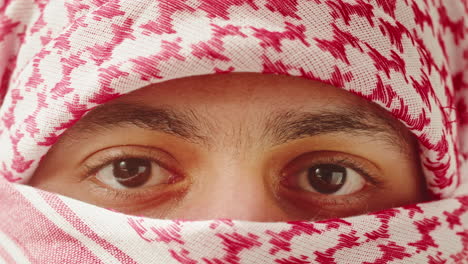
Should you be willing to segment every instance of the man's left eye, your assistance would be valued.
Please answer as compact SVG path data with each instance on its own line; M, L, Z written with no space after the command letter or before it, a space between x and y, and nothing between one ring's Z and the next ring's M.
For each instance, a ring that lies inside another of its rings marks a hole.
M337 164L318 164L301 171L297 177L297 188L311 192L332 195L345 195L354 193L360 191L366 184L366 180L358 173L354 170Z
M102 182L104 184L115 189L125 189L151 186L159 184L168 184L174 176L170 172L159 165L155 162L148 159L138 158L128 158L124 159L118 159L107 165L95 173L95 178Z

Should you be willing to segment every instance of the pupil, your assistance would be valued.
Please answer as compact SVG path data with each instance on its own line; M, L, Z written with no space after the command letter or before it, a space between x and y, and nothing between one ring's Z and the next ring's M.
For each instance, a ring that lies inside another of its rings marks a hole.
M118 160L113 163L113 174L115 178L118 182L124 186L129 187L137 187L145 183L149 178L151 174L151 162L148 160L136 158L130 158L128 159Z
M338 191L344 184L346 180L346 168L337 165L331 164L320 164L310 168L308 171L308 180L310 185L317 191L324 194L330 194Z

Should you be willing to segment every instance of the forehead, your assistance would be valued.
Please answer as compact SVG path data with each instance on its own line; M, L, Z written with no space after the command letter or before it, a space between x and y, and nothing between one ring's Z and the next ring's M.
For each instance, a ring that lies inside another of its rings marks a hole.
M256 73L232 73L230 74L197 76L173 80L147 86L114 101L115 103L124 102L137 102L142 104L164 106L175 108L221 108L227 110L247 110L247 107L257 107L267 110L290 109L304 109L308 110L339 107L345 105L359 105L367 108L371 103L364 105L365 101L357 96L346 91L332 86L298 77L260 74ZM371 106L368 111L374 111Z
M217 141L216 136L226 139L234 138L234 134L239 138L257 138L279 144L300 138L326 134L340 133L350 136L360 134L375 140L385 138L392 144L400 145L403 150L408 149L408 143L413 140L403 125L378 106L344 90L317 82L295 77L244 73L221 75L199 76L174 80L145 87L93 109L72 128L66 134L80 137L80 133L86 137L100 131L111 132L115 129L131 126L147 130L157 131L200 142L206 145Z

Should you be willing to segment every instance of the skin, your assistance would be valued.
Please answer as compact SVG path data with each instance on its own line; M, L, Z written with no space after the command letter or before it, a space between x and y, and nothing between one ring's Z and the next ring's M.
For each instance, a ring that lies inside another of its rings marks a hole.
M356 215L426 200L425 184L420 168L415 140L407 129L378 106L343 90L317 82L294 77L240 73L233 74L190 77L147 86L93 109L73 127L68 129L42 160L30 184L36 187L124 213L159 218L199 220L222 218L267 222L301 220L319 220ZM140 158L152 163L150 180L140 186L129 188L112 186L102 179L114 179L113 160L132 157ZM334 164L346 169L346 181L348 192L325 194L311 188L307 176L308 168L325 164ZM361 126L352 118L359 118L367 124ZM149 110L143 113L130 114L135 110ZM149 118L152 124L143 124ZM171 112L161 114L161 109Z

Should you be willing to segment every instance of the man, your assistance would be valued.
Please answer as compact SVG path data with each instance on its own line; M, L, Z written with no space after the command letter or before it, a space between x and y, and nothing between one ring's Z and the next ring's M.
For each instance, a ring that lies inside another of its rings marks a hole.
M100 206L131 214L160 218L203 220L221 218L256 221L318 220L355 215L418 202L425 199L425 186L419 165L418 151L413 138L405 127L379 107L343 90L317 82L291 77L238 73L232 74L191 77L148 86L95 108L64 134L42 161L32 178L31 185Z
M0 263L288 263L466 263L468 259L467 144L467 4L463 1L442 0L386 1L340 0L281 1L271 0L158 0L112 0L42 1L2 1L0 7Z

